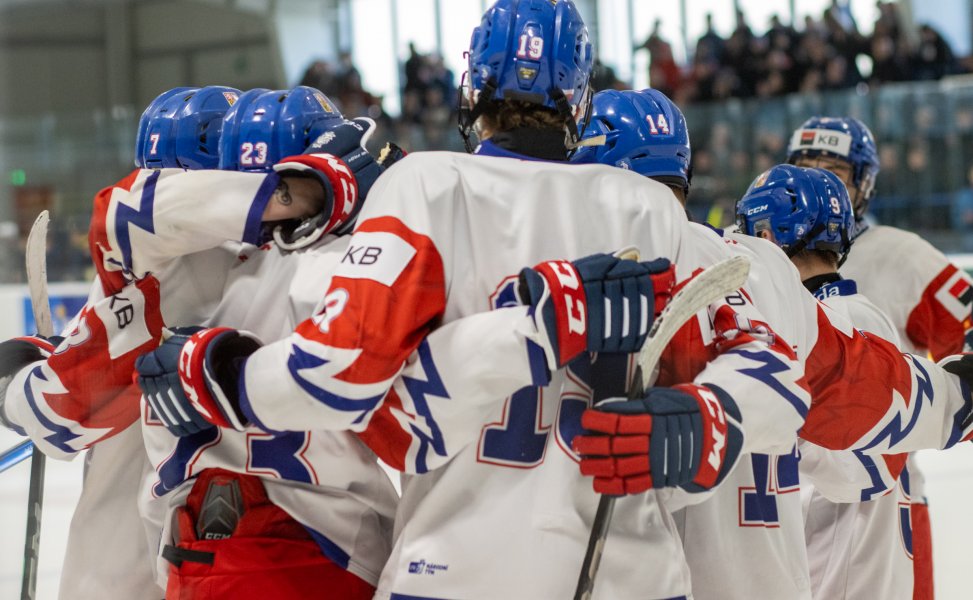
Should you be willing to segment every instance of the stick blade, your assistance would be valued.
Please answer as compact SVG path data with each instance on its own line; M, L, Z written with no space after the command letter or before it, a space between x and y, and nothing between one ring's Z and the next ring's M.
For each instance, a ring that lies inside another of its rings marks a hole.
M35 322L39 334L46 337L53 336L53 326L49 302L46 267L46 250L49 219L49 214L48 210L43 210L37 217L29 232L26 248L26 272Z
M750 262L745 256L735 256L710 266L690 281L675 295L655 321L638 356L638 364L643 375L643 381L647 382L663 351L680 328L697 313L716 301L730 294L744 285L749 274Z

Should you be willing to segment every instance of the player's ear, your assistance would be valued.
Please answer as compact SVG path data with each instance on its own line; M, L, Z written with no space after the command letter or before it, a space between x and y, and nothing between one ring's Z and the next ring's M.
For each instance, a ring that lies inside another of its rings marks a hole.
M758 237L769 241L773 243L776 243L772 232L768 229L764 229L757 232Z

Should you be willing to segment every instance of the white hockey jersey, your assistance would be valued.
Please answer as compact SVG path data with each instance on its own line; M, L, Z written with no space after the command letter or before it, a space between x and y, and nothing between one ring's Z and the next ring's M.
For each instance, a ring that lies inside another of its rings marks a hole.
M117 596L158 598L162 594L151 583L156 577L164 588L168 564L145 559L156 554L167 535L161 530L171 522L167 514L184 499L196 474L210 465L262 476L270 498L306 527L328 558L374 584L388 554L396 494L372 453L353 434L340 432L270 434L262 431L237 432L212 429L188 438L174 438L142 405L143 436L119 418L115 420L105 442L94 449L90 472L100 476L86 480L82 506L88 498L113 498L103 506L124 506L130 509L109 515L93 507L91 524L116 516L114 531L127 534L109 537L85 527L86 555L69 556L66 565L88 565L86 585L69 589L63 582L64 592L99 589L89 597L115 597L119 584L106 578L123 560L105 561L103 554L90 552L97 540L123 540L113 553L135 565L149 564L150 568L132 568L122 581L135 591ZM329 238L316 249L287 256L268 246L262 249L225 240L257 238L260 213L275 184L267 186L265 177L224 172L188 173L179 170L137 171L97 199L91 234L105 291L115 291L132 276L153 272L161 281L162 316L168 325L218 324L251 329L270 341L291 331L296 323L312 314L328 285L327 275L344 251L346 239ZM15 413L25 415L23 426L43 437L52 435L45 415L52 407L39 403ZM147 455L151 461L147 478L140 480L118 465L118 458ZM135 513L139 497L151 541L146 545L141 521L131 524L121 518ZM236 198L214 191L218 211L200 207L212 190L233 190ZM85 432L85 424L65 421L71 426L64 439L72 439ZM106 406L105 414L130 414Z
M800 468L802 479L801 495L805 511L805 532L813 597L838 600L872 597L894 600L910 600L913 596L913 577L910 498L908 471L899 472L907 456L875 457L853 452L829 452L811 444L802 444ZM898 343L898 335L888 317L856 290L855 281L846 279L823 285L815 294L832 308L848 317L858 328Z
M126 274L158 273L162 289L164 320L171 326L186 325L225 326L248 330L267 341L282 337L314 312L327 290L328 276L346 249L347 238L327 238L312 249L284 255L276 247L229 244L225 240L256 241L260 216L276 177L235 173L159 171L141 174L127 194L117 194L103 212L105 245L101 247L105 272L120 262ZM256 430L239 432L214 428L181 439L171 435L143 402L142 425L146 448L155 474L145 481L140 499L145 517L158 528L162 527L161 544L169 543L170 512L183 503L196 474L212 466L262 477L269 499L303 524L330 560L374 584L388 554L396 494L373 454L350 432L294 432L272 433ZM233 189L237 196L219 195L221 213L208 213L200 220L197 208L209 190ZM168 564L159 559L160 580L167 574ZM138 223L126 215L132 213L143 215Z
M856 281L860 293L869 299L890 318L898 333L904 351L923 356L929 353L936 361L964 351L964 335L970 331L973 312L973 280L931 245L915 234L887 226L870 226L855 239L854 250L840 270L843 276Z
M921 359L905 359L913 384L890 386L888 376L902 359L894 345L855 332L847 315L819 303L804 288L795 267L776 245L761 239L724 231L724 238L732 252L751 258L750 280L744 290L807 364L805 371L812 394L812 405L801 436L834 448L871 448L860 456L886 477L878 481L877 493L883 493L902 467L902 458L890 465L874 450L894 436L893 446L911 448L909 440L924 440L944 447L956 442L955 432L948 429L955 414L964 414L969 405L962 395L954 395L952 407L934 416L926 404L926 371L937 372L938 367ZM810 598L812 589L807 566L797 451L775 455L759 454L744 456L711 499L675 514L693 576L693 595L698 599ZM862 492L862 481L856 478L853 498L857 501ZM816 448L824 457L846 455ZM841 478L841 474L822 472L821 477ZM726 554L740 557L733 562L722 559ZM875 325L889 332L887 320ZM870 394L881 387L884 399ZM898 422L910 423L900 431L897 427Z
M570 596L597 502L589 481L580 476L571 441L580 430L580 414L598 394L598 363L587 369L583 361L553 374L550 384L543 356L530 348L543 344L524 309L514 308L526 319L517 331L461 341L484 349L504 335L516 341L504 358L445 367L440 357L451 354L423 337L495 307L513 303L516 275L522 267L557 258L574 258L635 244L645 257L666 256L674 259L683 278L695 268L729 256L720 240L692 244L684 213L667 188L610 167L550 164L507 157L427 153L409 155L374 186L331 289L332 309L301 328L284 343L266 346L250 357L245 368L247 403L257 419L270 428L289 428L307 422L362 428L367 438L379 423L418 421L426 434L390 444L404 467L419 472L405 483L396 522L396 544L380 583L378 597L467 598L541 598ZM689 577L663 492L619 499L595 594L599 598L671 598L690 594ZM748 443L758 447L791 449L808 404L791 352L754 340L716 358L694 379L722 386L740 403ZM426 376L390 385L404 360L416 347ZM283 389L300 402L276 403L268 392ZM707 314L699 316L704 345L713 338ZM484 378L482 386L460 386L471 369ZM610 381L625 386L627 356ZM463 411L476 428L452 427ZM741 310L755 321L763 321L744 300ZM454 421L440 427L440 408ZM295 369L291 356L306 355Z

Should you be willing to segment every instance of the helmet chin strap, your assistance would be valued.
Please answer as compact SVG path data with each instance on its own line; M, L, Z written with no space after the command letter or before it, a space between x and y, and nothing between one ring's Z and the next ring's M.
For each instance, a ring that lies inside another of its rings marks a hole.
M480 91L476 101L471 109L463 105L463 84L460 85L459 98L458 126L459 132L463 139L465 147L468 153L473 153L475 149L471 139L470 135L476 122L485 111L487 106L492 99L498 88L498 84L492 76Z

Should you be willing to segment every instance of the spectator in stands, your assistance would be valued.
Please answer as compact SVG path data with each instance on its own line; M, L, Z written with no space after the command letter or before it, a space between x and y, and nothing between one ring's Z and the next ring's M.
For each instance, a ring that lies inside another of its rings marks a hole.
M590 84L594 92L610 89L623 90L628 89L631 87L624 82L619 80L613 68L603 63L596 57L594 62Z
M717 63L717 65L722 64L726 42L715 30L713 24L713 17L712 13L706 13L705 18L706 26L706 30L702 36L698 39L695 50L694 59L697 63L701 61Z
M956 61L951 48L942 35L928 24L922 24L919 30L919 42L914 61L912 79L919 80L937 80L956 71Z
M634 50L646 49L650 52L649 74L650 86L669 96L673 96L681 82L681 71L675 60L671 44L661 37L660 31L662 23L661 19L656 19L650 36L643 44L636 46Z
M315 60L308 66L299 83L299 85L311 87L322 91L326 93L331 93L335 88L335 77L334 70L331 64L322 60Z

